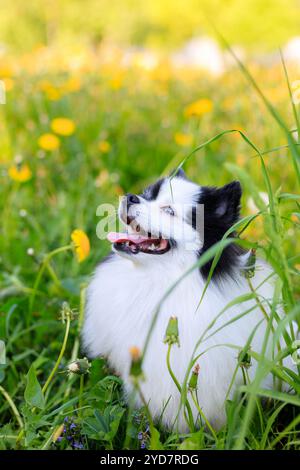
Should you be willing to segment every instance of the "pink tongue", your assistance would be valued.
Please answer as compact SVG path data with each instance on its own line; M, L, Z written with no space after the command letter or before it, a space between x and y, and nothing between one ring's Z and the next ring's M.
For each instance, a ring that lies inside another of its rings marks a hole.
M123 233L112 232L108 233L107 238L111 243L130 241L137 244L145 241L150 240L150 238L143 236L135 234L129 234L125 232Z

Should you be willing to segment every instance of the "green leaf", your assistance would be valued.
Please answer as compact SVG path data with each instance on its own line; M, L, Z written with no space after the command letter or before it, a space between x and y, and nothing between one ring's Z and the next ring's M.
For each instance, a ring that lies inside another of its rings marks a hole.
M115 406L111 406L106 408L103 414L102 414L97 410L94 411L94 417L90 417L85 420L83 424L83 429L84 433L92 439L99 440L103 440L112 443L113 440L118 431L121 419L125 411L125 409L117 405Z
M29 370L26 377L26 386L25 390L24 397L27 403L32 406L42 409L45 407L45 401L43 393L40 385L37 379L35 370L33 364Z
M90 418L86 418L83 424L83 433L87 435L89 438L97 440L105 438L104 437L104 432L103 430L99 428L99 423L95 418L91 417L88 417Z
M188 438L187 438L180 444L179 449L180 450L185 450L183 451L190 450L199 450L201 447L199 435L195 434Z
M125 411L125 409L120 407L117 405L111 409L110 414L110 420L109 424L110 430L106 435L106 439L110 441L112 441L115 436L116 435L119 428L120 422L123 415Z
M283 193L281 194L280 194L278 198L281 200L300 200L300 195L289 193Z
M156 428L152 427L151 430L150 449L153 450L163 450L164 448L160 440L160 434L158 430Z
M13 448L14 445L16 440L16 431L14 431L11 425L12 424L7 424L2 427L0 427L0 450L5 450Z
M287 393L281 392L280 391L257 388L254 393L257 395L276 400L294 405L298 407L300 406L300 400L296 395L292 395ZM249 387L245 386L241 386L240 389L243 392L249 392Z
M106 408L105 412L103 417L97 409L96 411L95 409L94 414L99 426L99 431L101 431L105 434L109 432L109 410L110 412L109 408Z

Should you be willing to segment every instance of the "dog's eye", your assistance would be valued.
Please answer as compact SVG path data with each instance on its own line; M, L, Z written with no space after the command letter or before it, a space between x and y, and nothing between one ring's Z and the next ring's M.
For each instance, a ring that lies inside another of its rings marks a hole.
M176 215L175 214L175 213L172 207L170 206L164 206L160 208L162 209L160 210L162 210L166 213L172 216Z

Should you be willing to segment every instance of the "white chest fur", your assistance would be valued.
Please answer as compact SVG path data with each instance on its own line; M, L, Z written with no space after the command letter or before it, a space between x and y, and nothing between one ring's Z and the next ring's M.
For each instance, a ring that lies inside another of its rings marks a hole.
M182 261L177 255L171 253L151 263L136 264L116 254L98 267L89 286L83 337L84 346L90 357L107 356L110 364L123 378L126 390L130 392L130 381L128 377L130 362L129 347L136 346L142 350L157 306L170 286L195 262L196 258ZM172 425L176 418L180 401L180 396L168 372L166 365L167 346L163 342L166 329L170 316L178 316L180 347L173 345L171 355L172 368L179 382L183 380L196 343L207 328L224 307L236 297L250 291L247 282L237 269L237 279L228 279L219 286L211 283L199 308L197 308L205 283L197 269L181 281L162 304L151 337L143 365L145 380L142 384L142 389L153 416L160 416L164 403L169 401L162 418L166 425ZM198 392L199 402L208 419L217 427L224 422L224 402L237 362L238 350L231 346L243 347L255 326L264 318L259 308L253 308L247 315L221 329L200 344L197 353L205 352L199 359L200 371L198 383ZM237 315L255 306L255 301L251 300L227 309L205 336L208 336ZM252 344L253 350L260 351L265 325L264 320L255 335ZM254 286L259 285L268 275L268 267L264 264L262 269L258 269L252 281ZM272 284L264 283L262 288L264 297L272 299ZM186 429L182 417L179 422L180 429ZM255 372L255 364L250 370L250 376ZM237 373L236 381L240 382L241 376Z

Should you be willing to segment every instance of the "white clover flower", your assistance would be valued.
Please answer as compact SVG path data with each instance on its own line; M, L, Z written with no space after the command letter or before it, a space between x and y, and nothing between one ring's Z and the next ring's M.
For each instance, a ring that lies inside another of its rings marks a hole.
M27 211L25 209L21 209L19 212L20 217L25 218L27 215Z

